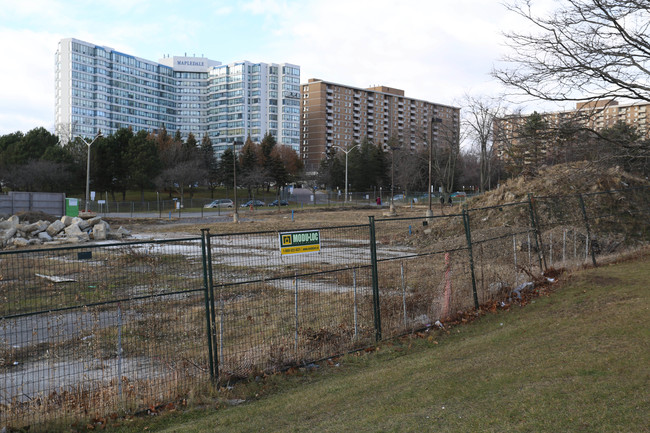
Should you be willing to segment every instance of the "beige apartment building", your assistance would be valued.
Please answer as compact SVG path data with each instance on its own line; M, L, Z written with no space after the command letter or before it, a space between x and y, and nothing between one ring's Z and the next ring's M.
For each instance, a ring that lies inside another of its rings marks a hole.
M646 138L650 138L650 130L647 116L650 111L650 103L638 103L620 104L618 101L611 99L581 103L577 103L574 110L544 113L539 113L551 132L556 130L563 124L569 122L585 126L590 129L597 131L611 127L620 122L637 127L639 134ZM525 125L530 115L511 115L497 120L494 124L495 146L498 156L504 160L508 159L503 147L507 145L517 145L520 128ZM554 140L550 139L544 145L543 153L554 152L553 145ZM555 137L550 132L549 137Z
M321 161L330 150L350 149L366 137L376 145L380 144L387 150L390 138L394 136L398 146L416 151L431 142L440 145L447 145L453 140L458 141L460 128L460 108L405 97L403 90L380 86L363 89L325 81L318 79L309 79L307 84L301 84L301 94L300 153L307 172L316 172Z

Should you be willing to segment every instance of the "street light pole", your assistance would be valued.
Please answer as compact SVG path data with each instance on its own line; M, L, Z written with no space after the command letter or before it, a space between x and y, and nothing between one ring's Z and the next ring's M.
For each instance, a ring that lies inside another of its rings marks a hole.
M354 146L347 150L339 146L331 146L338 149L339 149L345 153L345 198L344 202L348 202L348 154L355 148L359 146L359 144L354 145Z
M435 123L441 122L441 118L437 118L433 117L431 121L431 138L429 144L428 167L428 204L428 209L425 216L433 216L432 205L432 155L434 136L434 131L437 131L437 127Z
M239 221L238 211L237 194L236 168L236 140L233 140L233 168L234 190L234 207L233 222L238 223Z
M90 147L98 138L103 135L100 130L89 144L84 137L78 136L88 147L87 156L87 173L86 180L85 201L85 213L89 212L88 211L89 195L89 183L90 161Z
M432 158L433 136L433 123L432 121L431 134L431 139L429 143L428 166L428 209L427 216L433 216L432 207Z
M388 145L391 151L391 199L389 209L389 213L391 216L395 216L394 197L394 154L395 150L399 149L401 147L398 145L390 144L390 140Z

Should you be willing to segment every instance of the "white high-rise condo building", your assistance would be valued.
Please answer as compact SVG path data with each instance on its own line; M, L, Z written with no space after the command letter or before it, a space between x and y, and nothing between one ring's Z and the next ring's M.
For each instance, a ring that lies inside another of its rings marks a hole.
M205 57L187 56L166 57L155 62L122 53L107 47L69 38L60 41L56 54L55 85L55 131L64 142L76 136L93 136L101 131L105 136L125 127L153 132L165 129L172 135L179 131L184 139L191 132L198 141L208 134L218 155L232 142L243 143L249 135L258 143L266 133L273 135L279 143L299 151L300 67L292 64L271 64L243 61L225 65Z

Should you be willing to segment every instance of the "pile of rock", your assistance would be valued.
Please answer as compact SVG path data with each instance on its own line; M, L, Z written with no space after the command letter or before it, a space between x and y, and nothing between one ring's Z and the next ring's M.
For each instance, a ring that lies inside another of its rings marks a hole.
M91 240L118 240L130 236L130 232L122 227L116 231L112 232L108 223L99 217L87 219L65 216L53 222L43 220L33 223L26 221L21 222L18 216L14 215L4 220L0 219L0 248L15 247L23 247L31 245L50 245L87 242Z

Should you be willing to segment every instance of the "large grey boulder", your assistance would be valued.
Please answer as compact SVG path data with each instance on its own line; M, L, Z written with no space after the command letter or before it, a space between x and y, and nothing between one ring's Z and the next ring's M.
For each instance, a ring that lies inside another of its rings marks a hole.
M106 240L108 235L109 229L108 223L101 221L93 226L92 232L94 241L95 240Z
M83 231L87 229L90 225L88 222L88 221L78 217L76 217L72 219L71 225L73 225L75 224L79 226L79 229Z
M0 222L0 246L3 247L9 243L8 241L15 235L19 226L19 218L15 215L5 220Z
M44 242L50 242L54 239L46 232L41 232L39 233L38 233L37 237Z
M60 221L67 227L71 225L73 222L73 217L69 216L66 215L66 216L61 217Z
M70 243L84 242L89 240L89 234L81 230L78 224L72 224L64 229L66 237L66 241Z
M57 220L50 224L46 230L47 234L53 237L57 235L59 233L66 227L64 223L60 220Z
M101 222L102 222L102 220L100 216L96 216L87 220L88 226L93 227L97 224ZM108 224L107 222L106 224Z
M28 234L35 235L44 231L47 229L50 223L42 220L35 223L22 225L24 224L19 225L19 230L23 232Z
M121 225L116 231L112 231L108 233L108 239L113 240L120 240L126 237L130 237L131 236L131 232L123 227Z
M25 247L29 245L30 245L30 241L27 239L20 237L14 237L12 240L12 242L13 246L18 247Z
M20 222L18 217L15 214L7 219L2 221L0 221L0 229L14 228L18 228Z
M10 239L15 235L17 231L15 227L10 227L6 228L0 228L0 246L5 246Z

